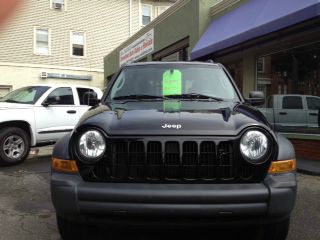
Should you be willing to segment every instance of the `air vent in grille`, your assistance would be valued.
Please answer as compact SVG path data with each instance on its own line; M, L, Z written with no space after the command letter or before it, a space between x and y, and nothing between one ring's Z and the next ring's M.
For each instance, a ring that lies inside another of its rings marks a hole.
M147 172L147 178L157 180L161 179L163 165L162 154L162 146L160 142L148 142L147 147L147 160L146 164Z
M258 182L263 179L267 171L268 163L259 166L255 166L248 163L243 159L235 146L235 142L231 141L214 142L214 141L120 141L108 142L108 151L105 157L93 166L82 165L79 161L81 176L87 181L122 182L197 182L215 183L244 182Z
M183 177L186 179L197 179L198 175L198 160L199 162L198 155L198 147L196 142L190 142L192 141L188 142L184 142L183 145L182 164L183 172Z
M212 180L216 179L219 165L216 157L215 146L214 142L202 142L200 145L200 163L199 161L200 175L201 175L206 179L212 179Z

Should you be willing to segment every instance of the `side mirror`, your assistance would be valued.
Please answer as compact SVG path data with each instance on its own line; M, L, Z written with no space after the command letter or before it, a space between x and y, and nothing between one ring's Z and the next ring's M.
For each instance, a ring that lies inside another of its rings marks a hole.
M45 107L48 107L49 105L58 104L60 100L60 97L58 96L50 96L41 104Z
M249 98L246 100L253 106L259 106L264 104L265 103L265 99L264 94L262 91L251 91L249 94Z
M93 106L97 105L100 101L101 100L97 98L97 93L92 91L84 93L83 98L83 103L87 104L85 105Z

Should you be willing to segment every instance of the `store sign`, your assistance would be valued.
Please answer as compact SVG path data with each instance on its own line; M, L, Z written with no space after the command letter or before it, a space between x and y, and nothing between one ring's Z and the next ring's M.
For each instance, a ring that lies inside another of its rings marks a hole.
M150 53L154 50L154 29L153 29L148 32L120 51L119 55L119 59L120 65L121 66L126 63L130 63L140 59Z
M67 79L84 80L88 80L86 81L92 80L92 76L86 75L80 75L68 74L52 73L47 73L47 78L52 78Z

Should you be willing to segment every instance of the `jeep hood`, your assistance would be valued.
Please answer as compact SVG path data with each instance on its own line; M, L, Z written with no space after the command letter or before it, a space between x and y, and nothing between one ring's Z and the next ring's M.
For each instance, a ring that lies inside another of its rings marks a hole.
M101 105L91 109L83 115L77 127L78 128L85 126L96 126L104 130L110 136L146 136L157 135L161 136L166 135L231 135L231 136L238 135L244 128L254 125L259 125L264 127L268 124L263 115L257 110L246 105L236 103L224 102L184 102L182 105L170 107L164 106L164 102L134 102L123 104L107 105ZM179 125L179 127L174 127L171 125Z

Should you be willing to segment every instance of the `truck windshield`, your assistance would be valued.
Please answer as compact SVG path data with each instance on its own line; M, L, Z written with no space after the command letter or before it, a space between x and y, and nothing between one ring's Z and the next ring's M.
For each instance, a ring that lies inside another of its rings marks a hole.
M0 99L0 102L19 103L22 104L35 104L35 103L49 88L50 87L42 86L34 86L30 87L26 87L15 90L7 94L7 95Z
M108 97L109 100L140 99L160 100L165 99L174 99L191 100L196 99L218 101L240 101L234 88L226 74L221 67L212 65L198 64L151 64L149 65L143 65L129 66L124 68L115 80Z

